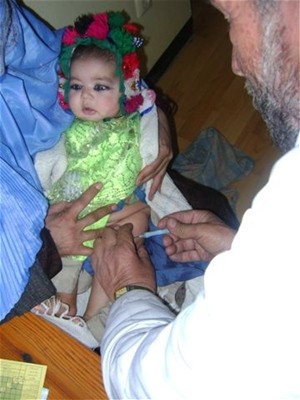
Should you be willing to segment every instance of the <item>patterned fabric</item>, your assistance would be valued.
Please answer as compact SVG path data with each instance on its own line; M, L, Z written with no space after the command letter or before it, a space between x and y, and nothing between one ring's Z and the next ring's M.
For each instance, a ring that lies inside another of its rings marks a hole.
M131 115L98 122L75 120L71 127L65 132L65 139L68 163L67 168L63 175L52 187L50 191L46 194L51 203L56 203L63 200L70 201L77 198L92 184L96 182L103 182L103 188L81 214L86 215L97 208L112 203L117 203L133 193L137 176L142 166L142 161L139 150L140 136L140 115L136 113ZM89 227L89 229L106 225L109 215ZM85 245L92 246L92 242L86 242ZM84 257L75 257L79 259L84 259Z

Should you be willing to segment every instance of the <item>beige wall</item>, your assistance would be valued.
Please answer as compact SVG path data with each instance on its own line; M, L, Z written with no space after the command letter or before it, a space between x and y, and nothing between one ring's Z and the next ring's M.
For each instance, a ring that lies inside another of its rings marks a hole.
M149 41L144 49L147 59L147 69L149 71L184 25L191 16L190 0L152 0L152 7L143 15L138 19L135 11L134 0L110 0L112 1L97 0L24 0L24 3L35 11L40 16L51 24L55 28L59 28L73 23L77 16L84 13L90 13L100 12L106 10L125 10L131 17L132 21L138 23L144 27L142 34Z

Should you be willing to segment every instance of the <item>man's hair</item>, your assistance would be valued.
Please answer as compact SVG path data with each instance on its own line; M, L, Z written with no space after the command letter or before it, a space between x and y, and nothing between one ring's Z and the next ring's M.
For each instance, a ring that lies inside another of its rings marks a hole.
M103 60L106 62L115 64L116 66L116 58L115 53L107 49L103 49L98 47L98 46L92 44L87 46L84 45L80 45L76 47L72 55L71 62L71 63L77 60L82 59L88 59L93 58Z

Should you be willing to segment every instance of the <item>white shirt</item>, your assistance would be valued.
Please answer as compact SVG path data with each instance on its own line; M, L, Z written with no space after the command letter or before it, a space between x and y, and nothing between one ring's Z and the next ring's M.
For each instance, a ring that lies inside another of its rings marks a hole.
M214 258L205 273L205 294L200 293L195 301L176 317L153 295L147 291L137 290L128 293L115 302L110 312L101 348L104 383L110 399L160 399L164 400L187 399L265 400L272 399L300 399L300 189L300 151L299 138L296 147L277 162L273 169L268 183L255 197L252 207L246 212L231 249Z

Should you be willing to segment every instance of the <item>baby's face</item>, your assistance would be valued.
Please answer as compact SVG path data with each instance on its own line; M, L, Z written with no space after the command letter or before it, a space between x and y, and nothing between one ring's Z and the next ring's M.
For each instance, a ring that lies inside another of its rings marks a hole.
M121 95L119 88L119 78L115 72L116 68L114 63L94 58L90 58L86 60L80 59L73 62L71 66L70 91L69 96L69 105L75 116L81 119L97 122L106 118L116 117L119 112L119 99Z

